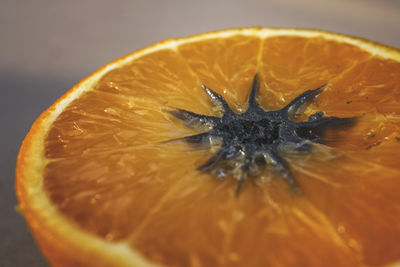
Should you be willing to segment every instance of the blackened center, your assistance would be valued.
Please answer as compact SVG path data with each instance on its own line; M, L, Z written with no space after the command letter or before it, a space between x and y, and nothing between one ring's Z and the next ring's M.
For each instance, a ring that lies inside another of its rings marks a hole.
M224 137L224 140L229 143L233 143L232 142L244 145L253 144L259 146L268 145L272 143L279 138L279 134L281 122L267 119L252 120L250 119L239 119L235 119L214 128L214 133Z

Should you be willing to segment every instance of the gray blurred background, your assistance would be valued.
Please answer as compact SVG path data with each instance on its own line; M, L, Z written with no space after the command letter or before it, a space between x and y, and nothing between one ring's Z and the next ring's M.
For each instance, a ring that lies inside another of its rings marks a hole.
M297 27L328 30L366 38L400 48L400 0L250 0L246 1L232 0L228 1L210 0L195 1L161 0L107 1L103 0L89 1L44 1L0 0L0 114L1 118L0 159L0 266L48 266L36 246L22 217L15 211L16 199L14 191L14 170L17 153L22 140L36 117L63 93L102 65L125 54L164 39L172 37L178 37L225 28L251 26Z

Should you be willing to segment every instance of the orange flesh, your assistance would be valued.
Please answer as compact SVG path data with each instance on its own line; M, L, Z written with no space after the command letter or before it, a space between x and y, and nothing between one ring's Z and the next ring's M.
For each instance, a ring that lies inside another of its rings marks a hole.
M81 228L110 241L125 241L152 261L175 266L319 266L328 263L334 266L381 265L400 259L400 225L398 221L400 210L400 167L396 158L400 147L400 63L377 58L353 46L319 38L283 37L261 38L238 36L230 39L209 40L182 45L176 50L165 50L147 55L105 75L92 90L86 93L67 107L54 123L46 141L45 153L50 162L45 169L44 184L51 199L65 216ZM253 76L257 71L260 75L261 85L258 101L262 107L273 110L280 108L302 92L327 84L327 88L315 102L304 112L309 115L322 109L329 116L347 117L360 116L356 126L327 133L326 146L319 147L313 156L286 156L297 181L303 190L303 196L293 196L284 182L270 173L248 179L237 199L233 193L237 182L233 179L219 180L195 169L212 156L216 148L194 148L182 142L162 143L165 141L197 133L169 115L165 110L176 107L202 114L218 114L200 87L202 83L223 95L235 112L244 112Z

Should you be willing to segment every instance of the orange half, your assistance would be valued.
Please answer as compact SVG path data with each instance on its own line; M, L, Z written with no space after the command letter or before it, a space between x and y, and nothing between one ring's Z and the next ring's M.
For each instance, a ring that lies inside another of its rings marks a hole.
M400 50L360 39L321 31L290 29L247 28L220 31L179 39L171 39L130 54L103 67L71 89L37 119L23 143L18 158L16 187L21 210L43 253L53 266L382 266L400 263L400 157ZM207 172L198 171L198 167L215 153L215 147L193 147L184 142L165 142L201 132L187 127L165 110L179 108L201 114L218 116L220 110L216 109L204 93L202 85L211 88L226 99L231 109L238 113L246 111L249 91L255 72L259 75L261 84L257 100L260 106L269 110L280 109L304 91L326 85L326 89L304 112L307 116L322 110L328 116L359 117L354 126L327 132L326 140L310 155L284 156L303 192L300 196L294 195L279 175L267 170L246 180L238 198L234 193L237 182L233 177L219 179Z

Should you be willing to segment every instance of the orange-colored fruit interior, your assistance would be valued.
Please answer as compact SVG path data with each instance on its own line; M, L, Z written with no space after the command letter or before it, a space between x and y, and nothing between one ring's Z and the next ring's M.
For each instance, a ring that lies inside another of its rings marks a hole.
M168 49L149 54L106 74L94 88L70 104L56 120L46 140L45 154L50 161L45 170L44 185L50 198L63 214L82 229L111 242L124 241L153 261L174 266L317 266L328 263L333 266L382 265L400 259L400 225L398 221L400 210L400 168L397 157L400 146L400 63L375 57L354 46L320 38L287 37L277 36L264 39L246 36L236 36L224 39L210 39L181 45L176 50ZM258 102L265 109L279 109L302 92L326 84L326 89L306 111L306 115L322 110L329 116L347 117L358 116L358 123L352 127L326 133L326 146L319 146L312 156L287 156L288 163L303 191L302 196L294 196L282 180L268 172L259 177L250 177L245 183L238 198L234 194L237 181L231 178L221 180L195 169L213 155L213 148L196 148L182 142L163 142L199 132L186 127L165 110L181 108L202 114L219 114L201 88L202 83L224 96L234 111L243 113L253 77L257 71L260 75L261 85Z

